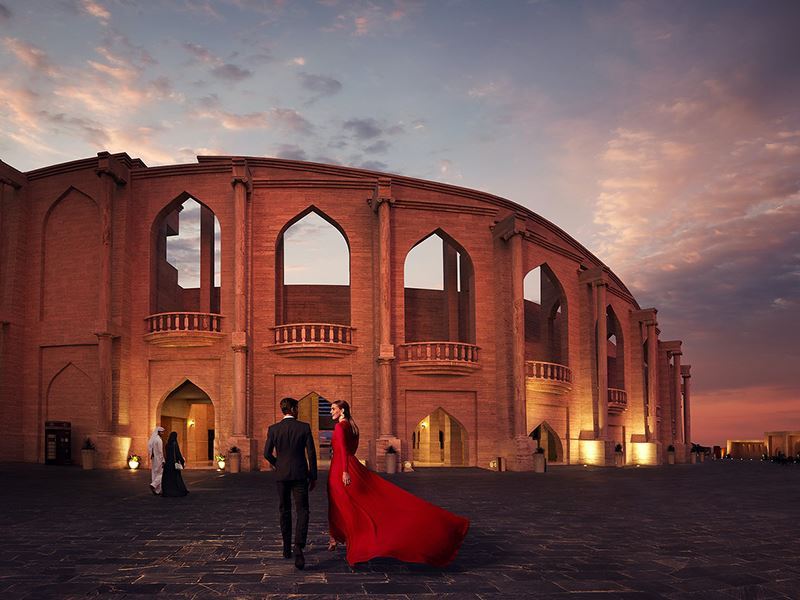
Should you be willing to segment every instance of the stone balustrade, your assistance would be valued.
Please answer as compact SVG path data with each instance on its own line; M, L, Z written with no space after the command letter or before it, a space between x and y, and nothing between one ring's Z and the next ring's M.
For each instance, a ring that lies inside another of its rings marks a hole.
M624 389L612 388L608 388L608 412L612 414L618 414L624 412L627 408L627 393Z
M479 361L479 347L473 344L447 341L432 341L428 342L413 342L400 345L400 366L408 370L422 374L447 374L462 375L471 373L480 368Z
M526 387L534 391L557 394L563 394L571 389L573 378L572 370L568 366L557 363L542 361L525 361L525 367Z
M279 325L272 328L274 334L273 343L269 346L274 352L288 356L303 357L323 356L336 357L353 352L357 348L353 343L354 328L348 325L327 323L294 323Z
M150 315L145 318L146 329L145 340L156 345L169 347L196 346L206 346L214 343L222 337L222 315L212 313L190 312L166 312Z

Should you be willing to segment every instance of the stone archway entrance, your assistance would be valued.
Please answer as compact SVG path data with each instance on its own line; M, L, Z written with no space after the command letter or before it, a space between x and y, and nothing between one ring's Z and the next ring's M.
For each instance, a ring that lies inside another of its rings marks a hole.
M158 421L165 430L164 442L171 431L176 431L180 449L186 461L186 468L213 468L213 461L215 450L215 411L211 399L204 391L189 380L187 380L168 395L160 407Z
M315 448L318 459L318 466L327 468L330 463L330 453L332 437L335 424L330 416L330 401L315 392L312 392L300 399L298 409L298 419L310 423L315 442Z
M468 455L467 432L461 423L441 408L438 408L420 421L415 428L412 434L413 460L415 466L466 466L468 462Z
M560 438L545 420L528 435L537 442L539 447L543 448L548 462L564 462L563 451L563 447Z

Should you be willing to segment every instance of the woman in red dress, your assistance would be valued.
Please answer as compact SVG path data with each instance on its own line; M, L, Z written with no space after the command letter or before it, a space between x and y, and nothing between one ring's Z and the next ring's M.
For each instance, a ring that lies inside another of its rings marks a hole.
M358 429L351 417L349 403L339 400L331 402L331 416L336 423L332 443L333 452L328 480L330 541L328 550L335 550L337 542L346 543L347 562L351 565L378 557L392 557L406 562L423 563L436 567L446 566L454 559L469 527L469 521L423 500L390 483L363 466L355 456L359 438Z

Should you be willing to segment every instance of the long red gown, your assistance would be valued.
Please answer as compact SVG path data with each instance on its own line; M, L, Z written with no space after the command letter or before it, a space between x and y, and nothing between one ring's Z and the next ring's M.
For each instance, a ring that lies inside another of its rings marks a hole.
M469 521L423 500L388 482L362 465L354 455L359 442L346 420L336 424L332 441L333 454L328 478L329 520L331 537L346 545L347 562L351 565L378 557L392 557L406 562L423 563L436 567L446 566L454 559L469 528ZM350 486L343 485L342 477L345 467L351 478Z

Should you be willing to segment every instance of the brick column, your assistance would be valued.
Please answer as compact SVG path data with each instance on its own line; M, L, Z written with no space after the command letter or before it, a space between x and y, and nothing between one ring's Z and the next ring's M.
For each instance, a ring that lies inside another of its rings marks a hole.
M247 436L246 389L248 335L246 329L246 262L247 198L250 188L250 181L247 175L247 167L244 159L234 157L232 161L233 175L232 180L234 211L234 309L231 339L233 354L233 436L242 437Z
M377 280L378 292L378 356L379 436L385 440L395 437L395 427L393 416L392 377L392 363L395 359L394 348L391 339L391 241L391 207L394 202L391 196L391 182L387 180L380 180L377 192L372 204L373 210L377 211L379 232L378 243L378 276Z
M448 335L447 340L452 341L459 341L459 305L457 251L445 242L443 242L443 277L444 299L444 311L447 322Z
M648 417L648 424L650 431L650 435L653 441L658 440L659 436L657 421L658 391L658 345L657 322L654 320L647 323L648 335L648 406L649 410Z
M675 424L675 438L678 443L686 443L684 432L684 420L683 403L681 389L681 353L678 349L671 352L673 363L673 416Z
M597 434L599 439L605 440L608 436L608 375L607 352L607 315L606 311L607 299L607 285L604 280L594 281L596 318L596 350L597 372Z
M113 416L112 363L112 348L114 335L112 331L112 297L113 279L112 275L113 243L113 205L115 188L126 183L115 167L112 157L106 152L100 152L98 156L98 165L96 173L101 183L101 191L99 198L101 233L101 255L98 297L98 317L95 333L98 339L98 353L100 388L99 417L99 426L101 432L112 432L114 428Z
M690 398L691 365L681 365L681 376L683 380L683 409L684 435L687 443L692 443L691 432Z
M527 438L527 417L525 375L525 342L524 297L523 232L515 231L509 238L511 253L512 301L512 367L513 389L513 432L516 439Z
M212 310L214 289L214 273L215 269L214 260L214 213L201 203L200 209L200 298L199 311L205 313L217 312Z

